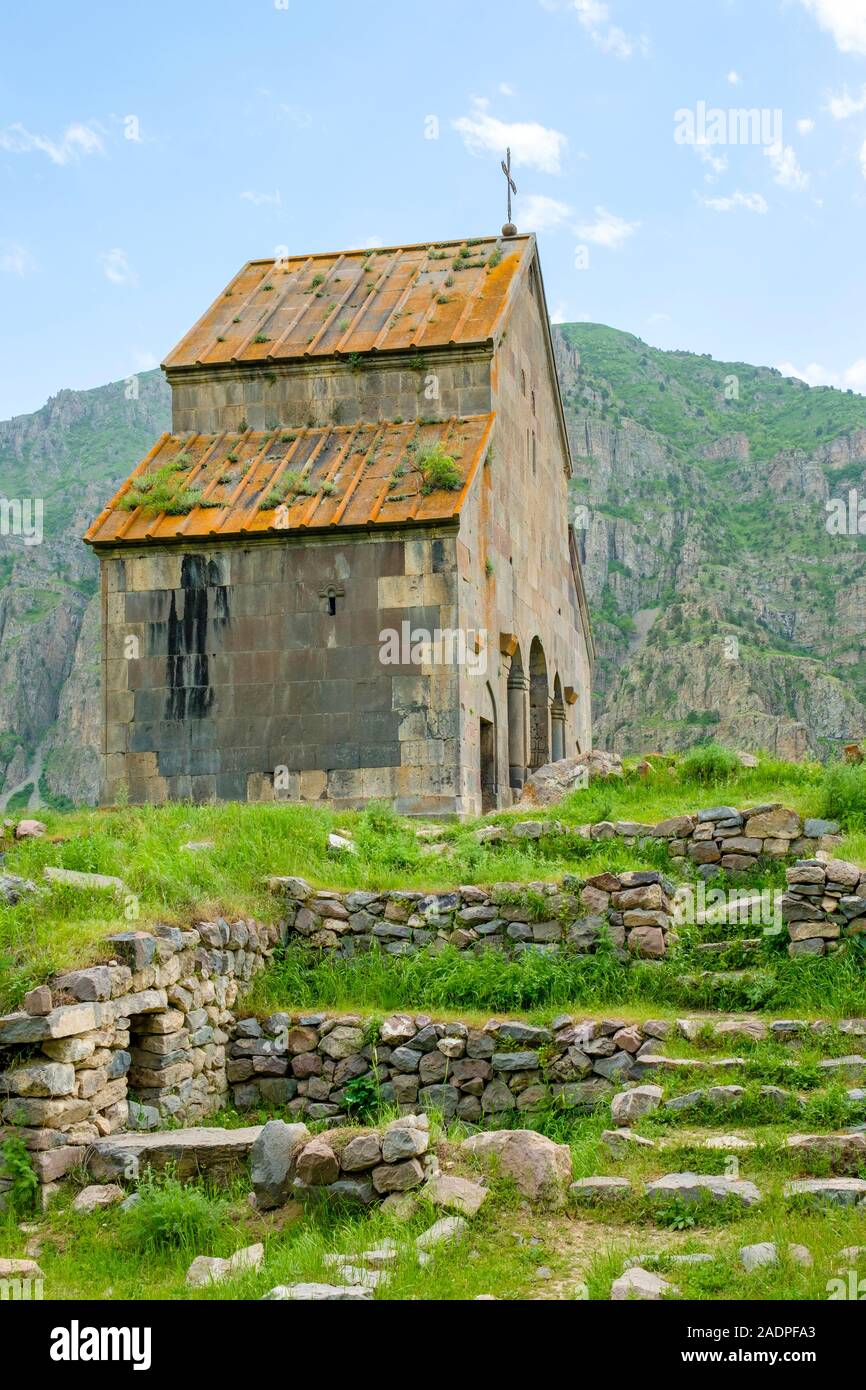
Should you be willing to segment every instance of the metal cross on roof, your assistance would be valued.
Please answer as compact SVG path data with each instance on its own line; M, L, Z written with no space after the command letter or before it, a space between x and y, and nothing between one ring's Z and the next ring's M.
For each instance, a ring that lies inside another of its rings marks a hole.
M509 146L507 150L507 159L501 162L501 167L507 181L507 221L503 229L503 235L515 237L517 230L512 221L512 194L517 195L517 187L511 175L511 151Z

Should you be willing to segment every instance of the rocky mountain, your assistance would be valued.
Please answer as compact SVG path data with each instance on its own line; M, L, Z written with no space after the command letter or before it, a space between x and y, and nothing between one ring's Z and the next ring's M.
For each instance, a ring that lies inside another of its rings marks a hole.
M80 538L90 521L160 432L170 425L169 390L157 371L89 391L61 391L37 412L0 423L0 803L18 805L95 800L98 788L99 680L99 618L98 565Z
M827 755L843 741L866 736L866 536L828 531L827 501L848 502L851 489L866 501L866 398L788 379L770 369L652 348L637 338L598 324L557 325L555 342L576 470L572 503L585 560L596 642L596 743L621 753L683 748L709 736L741 749L765 748L782 756ZM118 484L170 421L169 392L159 372L84 392L62 391L39 411L0 424L0 803L15 805L94 801L98 791L99 571L80 535ZM33 505L42 499L42 543L25 543L36 531Z
M638 338L596 324L557 326L555 340L576 470L574 504L581 533L598 656L595 688L597 745L621 752L682 749L708 736L740 749L763 748L783 757L828 756L845 741L866 737L866 506L861 536L855 520L839 535L838 516L853 492L866 500L866 397L827 388L813 388L774 370L651 348ZM828 530L831 502L836 523Z

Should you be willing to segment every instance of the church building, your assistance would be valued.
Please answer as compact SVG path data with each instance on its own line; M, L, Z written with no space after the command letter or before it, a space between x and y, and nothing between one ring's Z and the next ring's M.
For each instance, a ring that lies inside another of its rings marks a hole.
M568 515L571 463L535 237L506 228L502 237L251 261L235 277L163 363L172 392L172 423L85 534L102 563L104 801L291 800L351 809L382 799L404 814L472 815L513 804L532 768L590 749L592 641L578 552Z

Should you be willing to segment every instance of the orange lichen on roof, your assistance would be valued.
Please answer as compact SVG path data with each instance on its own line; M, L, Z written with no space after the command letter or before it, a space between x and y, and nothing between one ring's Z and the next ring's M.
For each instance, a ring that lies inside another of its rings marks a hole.
M535 244L532 235L505 240L498 238L293 257L249 262L164 361L165 370L310 359L392 351L413 352L436 347L488 343L508 312L518 269Z
M457 517L490 441L495 416L488 414L433 422L378 423L293 430L280 428L263 432L163 435L85 534L86 542L98 546L257 537L282 534L447 522ZM433 486L437 479L451 486Z

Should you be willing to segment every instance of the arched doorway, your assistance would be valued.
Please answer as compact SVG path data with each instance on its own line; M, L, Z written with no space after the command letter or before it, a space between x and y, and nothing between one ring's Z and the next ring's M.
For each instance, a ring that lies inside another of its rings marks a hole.
M550 722L549 691L547 665L541 641L536 637L531 644L529 664L530 708L530 748L529 767L534 770L550 761Z
M526 709L529 681L524 669L519 644L512 655L507 685L509 784L514 794L513 799L518 800L525 782L527 760L526 751Z
M566 758L566 708L564 703L560 679L557 673L554 680L554 688L553 701L551 709L551 754L553 762Z
M483 709L480 717L479 744L481 802L482 815L498 808L497 746L498 748L496 708L492 691L488 683L484 688Z

